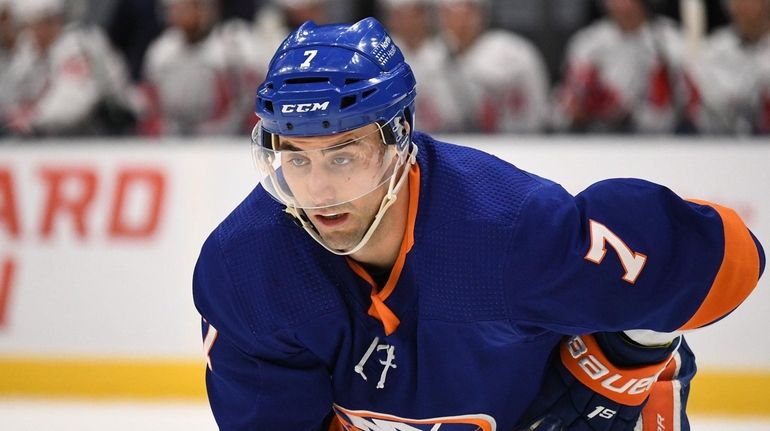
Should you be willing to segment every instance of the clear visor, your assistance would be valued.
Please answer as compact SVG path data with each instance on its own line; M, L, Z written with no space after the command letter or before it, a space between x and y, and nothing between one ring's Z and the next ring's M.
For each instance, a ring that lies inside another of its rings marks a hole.
M252 152L263 188L278 201L288 206L304 209L317 209L333 207L350 202L372 192L390 181L404 160L406 154L399 154L396 145L387 145L385 137L391 125L374 123L360 128L338 134L314 137L281 136L264 132L258 123L252 133Z

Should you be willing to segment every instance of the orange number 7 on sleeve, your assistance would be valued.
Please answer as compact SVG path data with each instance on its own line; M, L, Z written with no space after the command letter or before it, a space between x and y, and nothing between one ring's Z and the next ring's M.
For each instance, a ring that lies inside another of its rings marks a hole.
M606 244L608 244L614 249L618 256L620 261L624 268L625 272L622 278L629 283L634 284L641 272L647 260L646 255L632 251L617 235L604 225L592 219L589 219L590 236L591 244L587 253L584 258L596 264L600 264L606 255Z

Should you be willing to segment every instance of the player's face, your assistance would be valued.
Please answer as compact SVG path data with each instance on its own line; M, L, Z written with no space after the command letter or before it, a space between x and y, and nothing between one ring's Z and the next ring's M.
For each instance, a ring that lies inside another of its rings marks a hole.
M189 42L195 42L204 36L213 19L213 9L207 0L177 0L167 6L167 20L170 25L182 31Z
M47 50L54 42L58 37L61 32L62 26L62 18L59 16L50 16L38 19L28 25L28 27L33 38L38 47L42 51Z
M727 4L731 19L733 23L744 37L751 39L756 39L765 33L770 25L770 0L730 0Z
M605 0L604 2L608 13L618 26L625 31L633 31L640 27L646 20L646 13L641 0Z
M485 28L485 19L484 15L485 11L483 6L473 1L459 1L446 4L442 4L439 8L439 22L441 29L445 35L453 39L453 43L458 44L458 48L462 49L470 44Z
M335 249L344 250L354 247L362 238L372 221L388 188L387 179L392 172L394 160L391 149L383 143L378 127L373 124L348 132L329 136L309 137L282 137L279 145L282 174L294 200L302 208L328 246Z
M397 35L406 43L409 48L414 49L418 48L420 43L429 36L434 26L432 19L432 15L429 10L427 5L419 3L420 4L408 4L390 7L387 11L387 21L391 34Z

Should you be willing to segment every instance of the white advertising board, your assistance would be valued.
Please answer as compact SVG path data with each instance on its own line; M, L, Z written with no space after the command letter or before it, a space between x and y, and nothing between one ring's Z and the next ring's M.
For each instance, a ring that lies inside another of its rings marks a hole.
M201 346L198 317L191 299L191 275L197 254L206 235L255 185L256 176L251 163L248 139L195 139L156 141L24 141L0 146L0 356L163 358L200 358ZM756 141L570 137L497 137L455 136L448 140L481 148L536 174L553 179L575 194L596 180L611 177L639 177L666 184L681 195L719 202L735 208L760 239L770 245L770 145ZM702 366L770 369L770 343L763 342L770 325L770 279L767 275L754 295L732 316L690 337Z

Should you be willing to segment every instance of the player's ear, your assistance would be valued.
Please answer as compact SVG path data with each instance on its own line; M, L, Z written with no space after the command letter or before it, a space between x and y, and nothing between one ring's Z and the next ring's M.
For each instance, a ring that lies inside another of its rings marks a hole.
M414 114L409 106L408 106L404 108L404 117L405 121L408 126L407 131L411 132L413 126L414 118Z
M411 125L409 119L405 118L402 118L401 121L404 128L405 132L407 135L410 134L411 130Z

